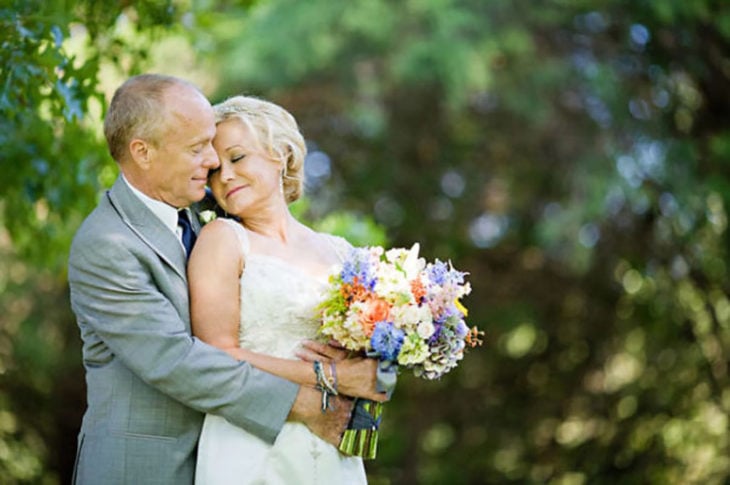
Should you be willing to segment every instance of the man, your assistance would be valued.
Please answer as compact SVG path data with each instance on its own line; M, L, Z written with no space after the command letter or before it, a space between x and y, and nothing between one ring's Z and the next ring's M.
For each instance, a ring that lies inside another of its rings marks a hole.
M196 444L205 412L216 414L272 443L286 419L300 420L325 439L335 444L347 421L351 403L337 398L334 412L320 413L320 393L262 372L190 336L185 246L181 239L187 217L196 232L200 227L186 208L204 197L208 171L220 165L211 144L216 128L211 104L195 87L180 79L158 75L143 75L129 79L115 93L103 126L112 157L117 161L122 174L79 229L72 244L69 261L70 300L82 334L88 405L80 432L74 481L81 484L142 483L176 484L193 483Z

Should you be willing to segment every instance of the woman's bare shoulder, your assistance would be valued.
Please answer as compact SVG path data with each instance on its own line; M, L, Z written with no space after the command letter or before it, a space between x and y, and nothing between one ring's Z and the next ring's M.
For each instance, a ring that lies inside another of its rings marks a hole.
M241 227L237 230L238 223L232 220L221 219L217 219L206 224L201 230L194 247L189 263L193 263L198 261L203 257L209 264L213 264L221 258L225 259L229 262L237 255L241 258L245 257L248 247L248 243L245 230Z

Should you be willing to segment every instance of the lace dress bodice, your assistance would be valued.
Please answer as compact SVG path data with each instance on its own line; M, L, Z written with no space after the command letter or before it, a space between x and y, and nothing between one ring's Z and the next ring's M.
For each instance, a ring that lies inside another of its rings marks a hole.
M294 353L301 340L315 338L319 322L317 316L317 305L321 302L326 285L326 277L314 277L276 257L250 253L246 258L245 269L241 278L241 315L239 333L240 347L283 358L295 358Z
M234 225L243 249L245 261L245 267L240 280L241 294L241 313L239 333L239 343L242 348L283 358L295 358L294 352L302 340L316 338L319 321L317 307L323 299L329 274L313 275L277 257L263 254L251 253L246 230L231 220ZM344 239L329 235L324 236L341 261L350 245Z

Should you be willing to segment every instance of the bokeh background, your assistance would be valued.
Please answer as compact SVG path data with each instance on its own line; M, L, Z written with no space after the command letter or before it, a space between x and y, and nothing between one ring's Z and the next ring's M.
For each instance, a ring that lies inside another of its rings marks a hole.
M215 102L238 93L259 95L283 105L297 117L309 144L306 197L294 210L314 226L348 235L357 244L420 245L424 257L446 259L470 273L469 321L486 331L485 345L470 352L458 369L437 382L402 375L394 400L386 408L378 459L367 464L371 484L472 484L730 484L729 380L730 320L727 213L730 200L730 3L720 0L394 0L128 1L0 0L0 483L68 484L85 396L79 337L69 306L65 264L71 236L118 173L101 136L101 121L111 93L129 75L154 70L193 80Z

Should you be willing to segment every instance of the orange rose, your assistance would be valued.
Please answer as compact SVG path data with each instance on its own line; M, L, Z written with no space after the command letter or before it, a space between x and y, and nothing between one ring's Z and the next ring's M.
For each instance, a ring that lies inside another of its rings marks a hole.
M371 336L377 322L387 320L390 312L391 305L386 301L376 297L372 297L366 300L366 309L362 314L360 320L364 333L367 337Z

